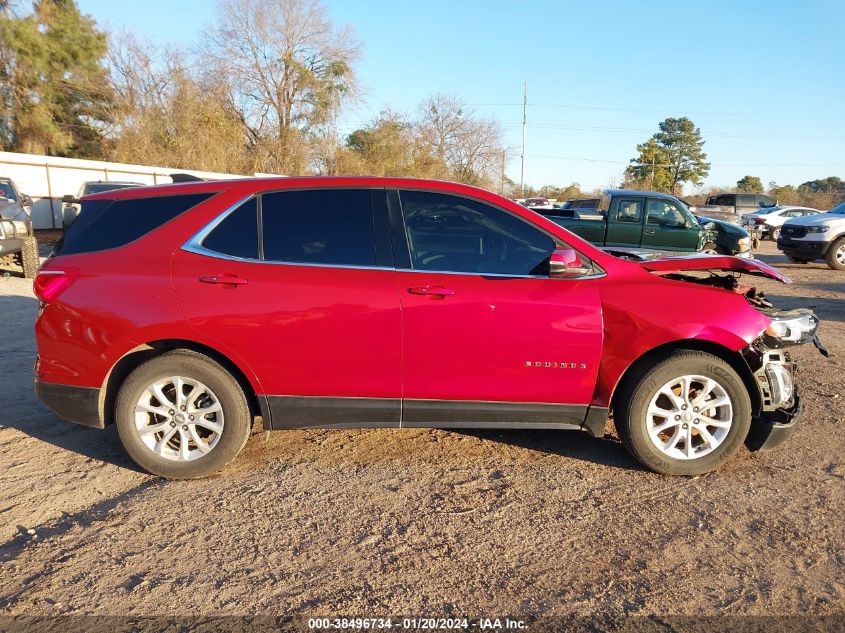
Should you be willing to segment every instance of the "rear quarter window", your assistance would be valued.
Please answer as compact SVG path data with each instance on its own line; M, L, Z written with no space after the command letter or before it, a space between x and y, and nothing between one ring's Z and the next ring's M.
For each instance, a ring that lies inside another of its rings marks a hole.
M67 255L98 251L120 247L135 241L193 207L215 195L215 192L167 196L160 196L120 200L100 200L82 201L79 216L67 229L56 250L56 254Z

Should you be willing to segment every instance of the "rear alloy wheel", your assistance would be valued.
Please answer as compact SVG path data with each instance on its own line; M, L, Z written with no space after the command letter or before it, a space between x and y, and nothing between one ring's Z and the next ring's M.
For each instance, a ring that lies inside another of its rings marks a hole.
M742 380L728 363L713 355L698 351L677 351L658 363L640 367L621 390L614 413L616 427L625 446L643 465L659 473L677 475L697 475L713 470L728 460L741 446L749 431L751 419L750 399Z
M829 267L836 270L845 270L845 237L840 237L839 239L835 240L828 250L825 259Z
M184 479L200 477L218 471L239 453L249 436L251 417L244 393L237 381L220 365L207 357L187 350L179 350L165 354L145 363L132 372L120 389L115 406L118 431L123 445L136 463L147 471L164 477Z
M702 248L701 253L709 255L715 255L719 254L718 248L715 243L710 242L705 244Z
M770 237L773 241L777 241L779 237L781 232L781 228L779 227L773 227L770 231Z

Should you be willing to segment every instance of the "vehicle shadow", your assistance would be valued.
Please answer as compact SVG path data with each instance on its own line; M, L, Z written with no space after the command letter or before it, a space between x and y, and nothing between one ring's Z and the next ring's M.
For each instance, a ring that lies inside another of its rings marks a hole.
M38 302L32 297L13 295L1 295L0 300L0 312L4 317L7 325L6 332L0 343L0 426L15 429L28 436L51 445L74 452L85 457L102 461L138 472L142 472L124 453L114 428L110 427L105 430L87 428L63 421L38 400L35 395L33 366L36 354L33 326L38 308Z
M607 438L593 438L584 432L522 429L505 430L479 429L450 429L454 432L484 440L492 441L552 455L579 460L626 470L645 472L645 468L629 455L620 442Z

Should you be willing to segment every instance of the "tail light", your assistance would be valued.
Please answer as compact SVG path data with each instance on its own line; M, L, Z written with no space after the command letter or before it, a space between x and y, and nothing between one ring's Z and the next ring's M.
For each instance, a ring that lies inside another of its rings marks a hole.
M79 277L80 271L74 268L62 268L64 269L46 270L39 271L33 283L33 291L37 298L43 303L48 304L53 301Z
M755 219L755 223L758 224L763 224L767 221L765 220L767 219L758 217L758 218Z

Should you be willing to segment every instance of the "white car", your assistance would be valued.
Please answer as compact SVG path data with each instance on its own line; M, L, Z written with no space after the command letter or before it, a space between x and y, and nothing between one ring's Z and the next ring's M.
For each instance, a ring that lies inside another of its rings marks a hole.
M845 270L845 201L826 213L821 213L810 216L790 219L783 224L777 244L779 249L784 252L791 261L797 263L805 263L819 259L824 259L830 268L837 270Z
M782 225L788 220L823 213L818 209L787 205L781 205L774 207L762 209L757 212L743 215L741 220L742 226L746 228L751 232L759 231L762 238L767 236L776 241L779 237Z

